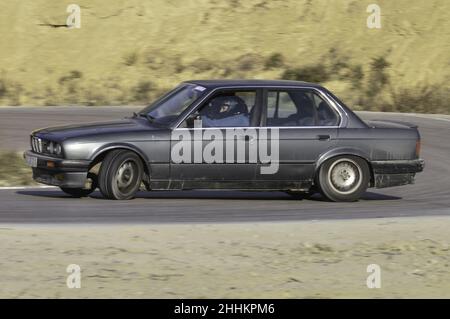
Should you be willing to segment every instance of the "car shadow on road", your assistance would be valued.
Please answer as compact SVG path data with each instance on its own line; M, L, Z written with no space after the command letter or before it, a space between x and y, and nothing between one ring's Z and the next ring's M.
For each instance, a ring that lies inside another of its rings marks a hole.
M365 192L361 198L360 197L360 201L377 201L396 200L400 200L403 198L402 197L383 194L372 192ZM321 195L319 194L315 194L307 198L308 199L314 201L328 202L328 200Z
M366 192L361 198L361 199L366 201L385 200L398 200L402 199L402 197L390 195L383 194L372 192Z
M139 192L136 197L138 199L215 199L244 200L293 200L297 201L302 200L309 200L323 202L328 201L318 193L311 196L304 194L291 195L283 192L258 192L205 190L190 190L188 191L163 191ZM22 195L61 199L75 199L59 190L20 190L15 193ZM371 192L366 192L361 199L363 201L369 201L400 200L401 197L382 194ZM95 199L104 200L104 199L99 191L96 191L88 197Z
M20 190L15 192L17 193L15 194L23 195L40 197L49 198L72 199L74 198L69 195L64 193L64 192L56 190Z
M292 196L283 192L250 192L228 191L205 191L201 190L195 191L190 190L188 191L154 191L150 192L146 191L137 192L136 199L212 199L261 200L297 200L302 198ZM55 190L21 190L16 192L17 194L31 196L59 199L75 199L61 191ZM88 197L89 198L99 200L108 200L103 197L101 193L97 190Z

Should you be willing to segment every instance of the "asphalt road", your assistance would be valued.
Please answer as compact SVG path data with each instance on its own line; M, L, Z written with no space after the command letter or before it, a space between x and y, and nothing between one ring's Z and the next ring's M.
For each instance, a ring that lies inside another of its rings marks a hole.
M383 113L361 113L364 119L385 119L402 120L419 125L422 136L422 156L426 162L425 172L419 174L414 185L377 190L370 189L358 203L328 203L317 197L310 199L299 199L280 192L261 192L201 191L139 193L136 199L129 201L110 201L102 199L99 193L95 192L91 198L73 199L54 189L0 189L0 223L181 223L204 222L251 222L338 219L372 218L441 215L450 215L450 116L420 116ZM88 107L64 108L19 108L0 108L0 149L11 149L22 150L28 148L28 134L31 129L52 125L117 118L134 112L134 108Z

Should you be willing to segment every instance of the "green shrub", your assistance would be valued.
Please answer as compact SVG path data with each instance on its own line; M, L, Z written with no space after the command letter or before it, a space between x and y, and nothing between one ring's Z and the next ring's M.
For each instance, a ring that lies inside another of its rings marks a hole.
M284 66L284 56L280 53L275 53L267 57L267 58L265 62L265 69L269 69L280 68Z
M311 66L308 66L286 69L282 75L282 79L289 80L302 81L318 83L324 82L330 79L330 75L324 65L315 65Z
M182 73L185 69L186 68L182 61L181 57L175 57L173 63L174 72L177 74Z
M413 88L402 88L392 91L392 102L391 109L396 111L405 112L430 113L441 113L450 114L450 105L448 102L450 98L450 89L446 88L443 86L434 86L423 85Z
M132 66L136 64L138 60L138 54L136 52L132 52L127 54L123 57L123 63L127 66Z
M240 56L236 59L236 71L244 71L244 72L253 70L259 68L263 66L263 60L261 56L257 54L251 53L249 54L244 54Z
M82 72L77 70L71 70L68 75L61 76L58 81L61 85L65 84L66 82L74 80L81 79L83 76Z
M373 59L370 65L370 72L368 81L368 85L366 90L366 94L368 98L374 98L385 89L386 85L390 82L389 76L386 72L386 70L391 64L383 57L379 57Z
M7 89L6 80L2 79L0 79L0 99L6 96L7 94Z
M26 95L26 92L21 83L3 78L4 79L0 79L0 99L4 101L4 104L9 105L17 106L21 105L22 98L25 93Z
M98 89L94 88L86 88L84 91L84 104L88 106L94 106L109 105L113 104L110 100L109 101L104 93L105 92L100 92Z
M193 72L199 73L206 72L213 69L214 68L214 64L209 60L205 58L199 58L197 59L191 63L190 67L195 71Z
M18 106L22 104L21 102L22 96L25 92L24 88L23 88L22 84L16 82L12 82L9 87L7 92L7 96L9 99L9 104L14 106Z
M132 88L132 92L133 102L140 103L148 103L149 100L151 96L152 91L154 88L154 84L150 81L140 81L137 85Z
M362 86L362 82L364 78L364 74L363 69L361 65L356 65L349 67L348 78L352 84L352 88L359 88Z

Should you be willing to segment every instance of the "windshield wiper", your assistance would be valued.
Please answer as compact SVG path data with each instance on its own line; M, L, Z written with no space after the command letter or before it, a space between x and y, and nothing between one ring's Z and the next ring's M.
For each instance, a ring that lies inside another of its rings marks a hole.
M148 114L145 114L145 116L150 123L154 123L156 119L156 118Z
M135 112L136 116L145 117L150 123L154 123L156 119L156 118L148 114L140 113L136 114Z

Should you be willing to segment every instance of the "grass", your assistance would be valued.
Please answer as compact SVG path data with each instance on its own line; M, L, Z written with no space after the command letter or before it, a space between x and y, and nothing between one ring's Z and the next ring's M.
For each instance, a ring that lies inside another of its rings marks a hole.
M450 113L448 104L450 69L448 54L450 48L449 19L450 2L444 0L422 1L418 0L378 1L382 11L382 28L378 30L366 28L368 1L289 0L269 2L258 0L220 2L213 0L196 0L174 4L163 0L144 2L136 0L111 2L104 0L80 0L82 23L82 29L54 28L50 25L63 25L67 19L66 4L47 0L23 2L3 1L0 7L0 105L105 105L145 104L165 90L182 81L193 78L251 78L274 79L282 78L320 82L333 91L353 108L369 110L414 110L419 112ZM439 98L432 94L437 87ZM415 103L400 106L395 103Z
M22 155L15 152L2 152L0 155L0 186L20 186L31 185L36 184L33 182L31 168L26 165L22 156Z

